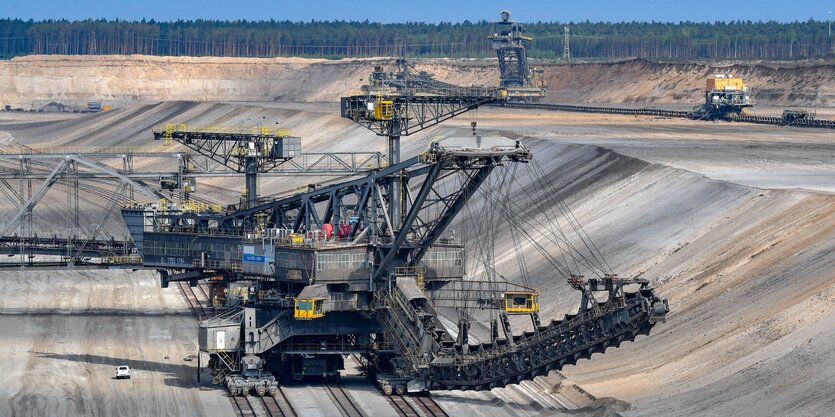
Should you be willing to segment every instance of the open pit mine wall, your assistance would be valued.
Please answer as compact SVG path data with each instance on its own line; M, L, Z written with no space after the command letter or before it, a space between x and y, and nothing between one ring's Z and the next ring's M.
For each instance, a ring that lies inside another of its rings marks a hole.
M29 109L50 103L81 104L91 101L103 101L114 107L137 101L228 101L335 102L342 95L354 92L365 82L374 65L390 63L388 59L341 60L331 61L318 59L124 56L67 56L53 55L20 57L0 62L0 104ZM544 68L550 96L545 101L571 103L615 103L696 104L701 101L706 77L715 73L732 73L745 79L759 104L779 106L835 106L835 63L816 62L708 65L697 63L658 63L637 59L612 63L584 63L568 64L537 62L533 64ZM428 71L441 80L462 85L498 85L498 70L495 60L416 60L419 69Z

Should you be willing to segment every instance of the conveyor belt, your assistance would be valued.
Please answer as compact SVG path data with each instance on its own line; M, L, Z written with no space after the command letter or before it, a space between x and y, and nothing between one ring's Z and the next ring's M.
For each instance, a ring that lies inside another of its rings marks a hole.
M728 118L727 120L732 121L761 124L801 127L826 128L835 128L835 120L815 119L798 119L788 122L780 117L776 117L745 115L736 115Z
M691 111L685 111L651 108L618 108L594 106L563 105L559 104L531 103L516 103L508 102L503 104L503 107L509 108L526 109L536 109L556 111L609 114L640 115L645 115L667 117L672 117L691 118Z
M640 115L677 118L702 119L695 113L691 111L651 108L620 108L610 107L569 105L537 103L512 103L508 102L501 105L506 108L543 110L573 112L607 114ZM781 117L771 116L736 115L723 118L722 120L759 124L800 127L829 128L835 128L835 120L815 119L797 119L789 122Z

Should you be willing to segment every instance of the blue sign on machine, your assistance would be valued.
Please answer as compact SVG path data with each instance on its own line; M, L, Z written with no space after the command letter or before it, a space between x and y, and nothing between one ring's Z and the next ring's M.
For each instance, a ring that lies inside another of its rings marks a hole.
M264 255L256 255L256 250L255 246L249 245L243 245L243 261L246 262L264 263L266 259Z
M246 262L257 262L261 263L265 262L265 256L250 254L244 254L242 259Z

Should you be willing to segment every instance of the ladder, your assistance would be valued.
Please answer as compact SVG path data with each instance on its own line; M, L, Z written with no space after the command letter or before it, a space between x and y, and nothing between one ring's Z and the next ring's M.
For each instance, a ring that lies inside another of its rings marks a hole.
M220 384L225 378L227 376L237 369L237 362L227 351L223 351L216 352L219 359L225 366L224 368L220 368L217 374L213 377L212 382L214 384Z

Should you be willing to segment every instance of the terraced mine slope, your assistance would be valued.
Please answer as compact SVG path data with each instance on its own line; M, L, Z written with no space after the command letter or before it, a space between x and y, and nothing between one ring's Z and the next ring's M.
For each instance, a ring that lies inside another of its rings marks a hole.
M49 103L83 104L90 100L101 101L114 107L121 107L133 102L181 100L206 101L315 102L335 102L342 95L358 87L376 65L393 63L388 59L339 60L335 61L294 58L271 58L163 57L132 55L125 56L28 56L0 62L0 104L24 108L39 108ZM656 63L640 59L611 63L573 63L569 65L547 62L532 63L543 68L549 91L547 101L567 103L646 103L694 105L704 101L705 78L716 73L731 73L743 77L754 92L753 97L764 106L835 106L835 64L830 61L779 63L710 64L700 63ZM475 60L415 60L418 70L426 70L441 80L460 85L498 85L498 70L495 58Z
M484 393L439 392L432 395L450 415L506 416L515 415L826 415L835 408L835 277L835 144L830 133L789 128L613 116L531 113L495 109L478 111L481 134L501 134L522 140L535 157L617 273L650 279L670 301L671 314L654 333L563 370L563 375ZM232 415L220 392L198 390L193 364L182 359L196 348L196 327L174 289L158 289L150 272L27 272L1 272L6 290L0 300L0 343L10 355L0 365L0 415ZM223 104L174 102L131 106L109 113L80 116L0 113L0 137L4 142L28 145L106 145L157 146L147 129L165 121L251 125L277 122L302 136L304 150L383 150L383 140L339 118L334 104ZM527 257L533 283L542 290L543 317L556 318L577 308L576 293L537 256ZM403 155L416 154L434 137L469 134L469 119L465 117L404 140ZM200 192L217 201L236 201L242 183L219 179L201 183ZM41 203L55 208L34 217L39 230L48 233L63 220L61 208L66 196L60 192ZM296 405L314 413L327 408L314 399L325 398L317 387L294 387ZM510 239L501 239L496 254L501 274L518 280ZM262 179L262 194L277 193L323 179ZM121 362L132 363L144 380L111 381L112 367ZM545 194L541 205L527 204L517 215L543 219L553 201ZM454 228L462 237L478 218L478 211L466 211ZM82 203L91 219L96 215L97 201L91 197ZM11 205L3 199L0 220L11 216ZM530 202L531 194L517 190L510 198ZM532 180L523 169L517 177L523 187Z

